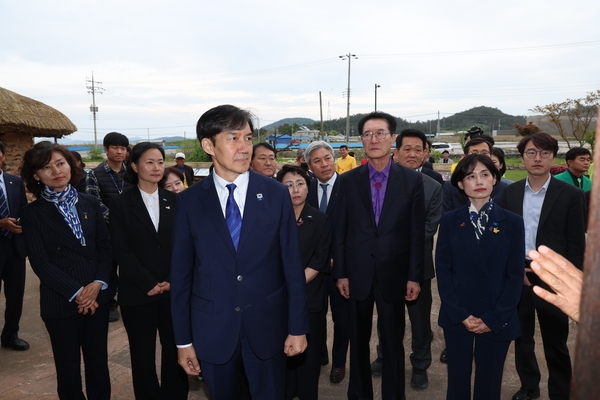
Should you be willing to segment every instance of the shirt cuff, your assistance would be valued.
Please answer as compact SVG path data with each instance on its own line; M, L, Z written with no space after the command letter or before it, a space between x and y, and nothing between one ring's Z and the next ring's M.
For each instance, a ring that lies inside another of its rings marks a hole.
M177 348L187 348L192 346L194 344L190 343L189 344L181 345L176 345Z
M83 289L83 287L81 287L69 300L69 302L72 302L76 297Z
M94 280L94 282L97 282L102 284L101 290L104 290L108 288L108 284L105 282L101 280Z

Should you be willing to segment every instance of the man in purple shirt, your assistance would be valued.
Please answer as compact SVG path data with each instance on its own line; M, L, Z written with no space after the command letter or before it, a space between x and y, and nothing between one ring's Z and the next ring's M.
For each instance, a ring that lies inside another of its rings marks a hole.
M373 398L370 364L370 340L374 303L378 312L378 327L381 334L381 348L384 355L382 369L382 399L405 399L404 359L405 301L416 300L420 291L420 283L423 279L425 226L424 195L421 175L415 171L392 162L390 156L391 148L395 141L396 120L393 116L379 111L365 115L359 122L358 127L369 163L340 176L340 189L337 197L334 236L334 262L332 273L339 291L344 297L349 299L350 311L350 371L348 399Z

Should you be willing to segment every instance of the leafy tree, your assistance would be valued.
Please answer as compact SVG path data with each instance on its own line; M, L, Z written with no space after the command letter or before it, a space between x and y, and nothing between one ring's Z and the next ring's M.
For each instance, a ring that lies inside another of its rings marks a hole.
M541 130L540 128L531 122L527 123L529 124L523 125L516 123L513 125L521 137L522 136L526 136L531 135L531 134L540 132Z
M103 152L103 151L100 146L90 146L90 151L89 149L88 154L84 161L92 161L90 162L104 161Z
M186 161L195 162L212 162L211 156L206 153L202 148L199 142L197 140L193 142L193 147L186 147L181 149L187 156Z
M590 146L591 151L593 152L595 148L596 130L591 130L586 133L584 138L585 142L589 144Z
M551 124L555 126L561 137L566 141L570 150L571 146L569 139L572 137L578 142L578 146L582 146L585 142L585 136L596 117L598 108L600 105L600 89L594 92L589 92L585 97L578 99L567 99L566 101L558 103L553 103L543 106L537 106L530 110L539 113L549 118Z

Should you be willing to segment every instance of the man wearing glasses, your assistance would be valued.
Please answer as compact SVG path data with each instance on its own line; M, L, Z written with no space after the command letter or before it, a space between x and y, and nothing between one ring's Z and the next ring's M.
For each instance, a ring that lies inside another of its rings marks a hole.
M443 194L444 212L452 211L468 203L468 199L466 195L458 190L450 181L446 181L443 186ZM464 155L477 154L482 154L490 157L492 150L493 143L491 138L483 136L477 136L467 142L464 146ZM501 181L494 186L491 197L495 199L499 197L504 189L507 185L505 182Z
M370 364L370 342L374 303L377 308L383 358L381 387L383 399L405 399L404 359L405 302L417 300L420 290L420 283L423 279L425 226L424 192L421 174L391 161L390 154L395 138L396 121L393 116L380 112L373 112L360 119L358 127L369 163L339 176L340 186L337 198L334 233L334 265L332 271L338 289L344 298L349 299L350 315L350 372L348 392L348 399L362 399L373 398Z
M568 317L556 307L533 294L532 285L537 285L550 291L549 286L542 282L529 268L531 261L528 256L529 251L536 249L541 245L548 246L566 258L578 268L582 268L585 243L585 200L583 191L570 184L558 180L551 176L550 171L559 147L556 139L546 133L540 132L524 137L517 146L528 174L526 178L507 187L496 202L500 207L523 216L525 223L525 266L524 285L518 309L521 328L521 337L515 341L515 365L521 381L521 388L511 399L516 400L539 399L541 375L535 353L535 316L537 312L549 374L548 381L548 399L569 399L569 385L572 371L567 341L569 330Z

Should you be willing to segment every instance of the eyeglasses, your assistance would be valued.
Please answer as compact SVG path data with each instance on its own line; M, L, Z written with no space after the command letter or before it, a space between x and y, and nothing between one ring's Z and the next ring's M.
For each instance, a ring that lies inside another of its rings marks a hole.
M490 156L491 153L490 152L486 150L481 151L475 150L469 151L469 155L475 154L477 155L481 154L482 155Z
M257 160L263 163L268 162L266 161L275 162L275 157L266 157L260 156L262 157L258 157Z
M289 188L287 189L290 189L294 187L300 189L301 189L307 186L306 182L302 181L299 181L295 183L293 182L286 182L283 184Z
M362 134L362 140L367 141L372 141L375 136L379 141L385 139L390 132L388 131L380 130L375 132L367 131Z
M524 152L524 153L527 157L531 159L536 157L537 154L540 154L541 158L548 159L552 154L553 156L553 152L548 150L543 150L539 151L532 149L530 149Z

